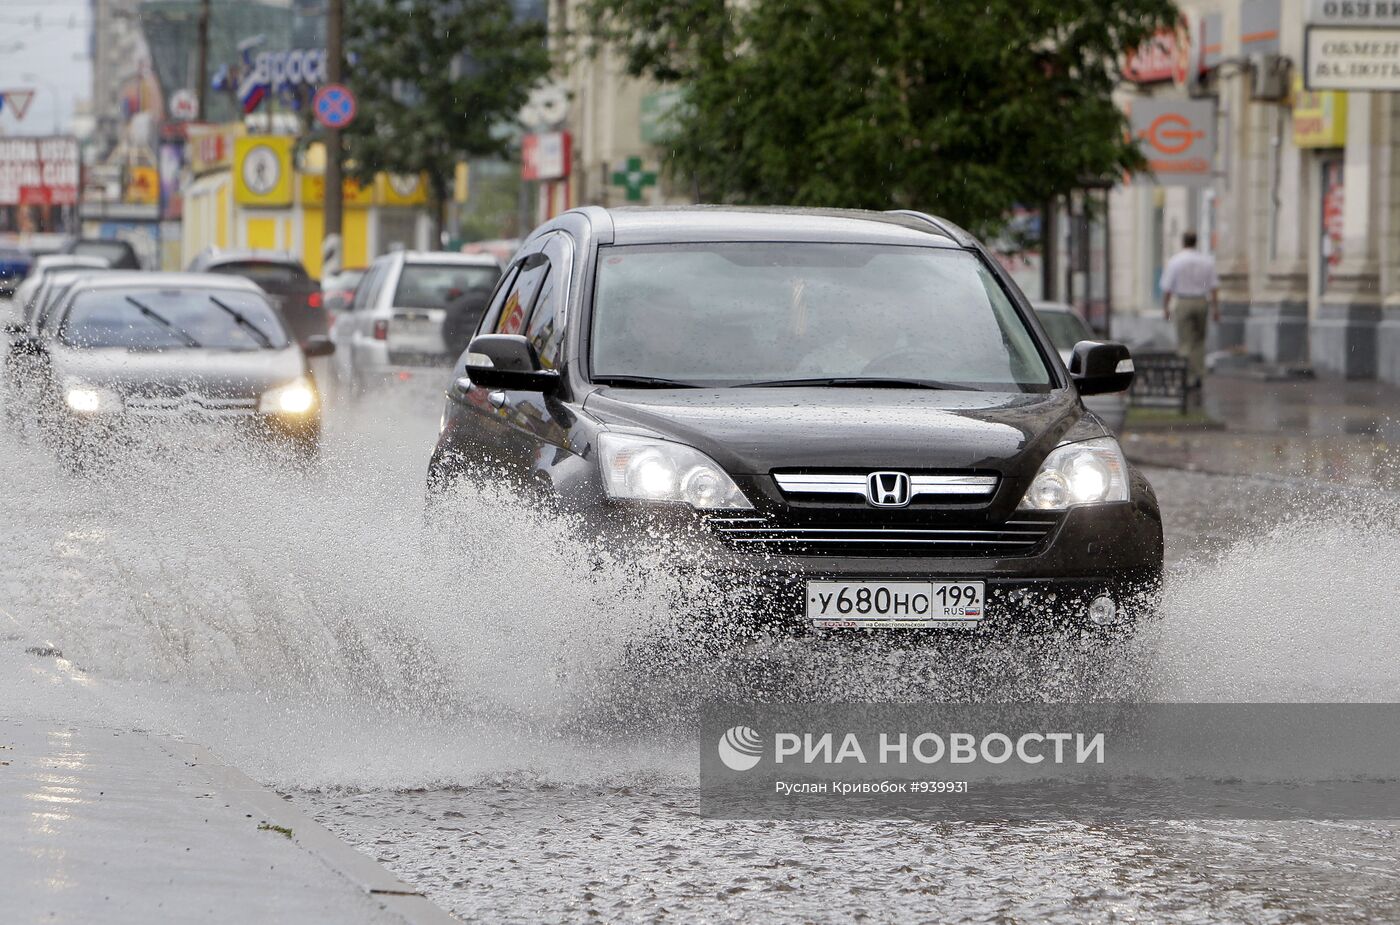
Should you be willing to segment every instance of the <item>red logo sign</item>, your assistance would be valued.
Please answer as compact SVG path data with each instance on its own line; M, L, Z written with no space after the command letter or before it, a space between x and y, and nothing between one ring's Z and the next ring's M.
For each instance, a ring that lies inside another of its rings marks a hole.
M1187 151L1196 141L1205 137L1205 131L1194 129L1191 122L1181 113L1165 113L1154 120L1140 136L1150 145L1164 155L1176 155Z

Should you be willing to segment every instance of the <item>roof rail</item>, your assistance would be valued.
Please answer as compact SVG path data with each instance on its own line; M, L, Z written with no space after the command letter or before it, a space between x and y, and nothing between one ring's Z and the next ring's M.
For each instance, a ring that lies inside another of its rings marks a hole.
M976 243L974 238L962 228L947 220L920 211L904 209L887 210L887 214L896 214L912 217L923 221L931 225L961 245L970 246Z

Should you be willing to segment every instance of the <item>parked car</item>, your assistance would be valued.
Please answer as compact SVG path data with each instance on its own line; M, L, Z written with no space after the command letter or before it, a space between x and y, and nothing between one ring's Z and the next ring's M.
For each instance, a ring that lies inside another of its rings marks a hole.
M9 298L29 271L31 263L31 256L24 251L16 248L0 247L0 298Z
M100 257L107 261L108 265L115 269L134 270L142 270L142 265L136 250L129 242L116 239L89 239L79 238L69 242L63 247L62 254Z
M366 272L366 268L348 268L322 277L321 286L324 307L331 314L348 310L356 289Z
M1039 301L1032 304L1042 325L1066 366L1070 363L1076 345L1081 342L1098 340L1083 318L1072 307L1064 303ZM1126 391L1085 397L1084 406L1099 416L1109 428L1116 433L1122 430L1128 406L1128 396Z
M58 254L37 257L25 278L15 290L11 300L11 314L13 318L22 319L28 316L27 307L48 275L64 271L81 270L98 270L108 268L109 264L105 258L93 256Z
M918 213L716 208L639 210L588 208L566 212L533 232L509 266L447 391L441 433L429 466L430 499L466 480L548 497L628 548L630 538L670 531L713 556L707 565L754 595L755 619L804 630L1035 626L1068 620L1088 626L1130 623L1151 610L1163 567L1162 521L1152 488L1080 396L1125 390L1134 376L1129 351L1118 343L1080 343L1066 368L1023 295L980 243L947 221Z
M465 346L465 336L454 344L454 330L475 331L474 305L482 306L500 276L500 266L492 256L441 252L398 251L376 258L357 288L350 310L339 315L331 335L337 346L336 369L339 380L357 392L375 384L428 372L435 375L443 373ZM470 318L464 325L461 320L464 313Z
M333 348L327 338L313 338L303 353L278 310L255 284L238 278L200 274L110 273L85 278L18 340L14 349L27 370L19 379L19 400L66 462L78 464L156 421L175 421L244 426L250 436L268 437L307 453L315 452L320 436L320 396L305 358L329 353Z
M311 337L326 336L330 327L319 283L310 277L299 260L290 254L267 251L229 251L211 250L200 254L189 264L188 271L238 276L252 281L269 295L284 317L297 341L305 345Z

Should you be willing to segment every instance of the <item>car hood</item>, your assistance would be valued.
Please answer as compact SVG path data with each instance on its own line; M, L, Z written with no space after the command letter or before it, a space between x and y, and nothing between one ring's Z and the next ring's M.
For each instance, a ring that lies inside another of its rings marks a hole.
M54 353L54 371L60 379L75 379L94 385L112 388L125 394L149 395L194 393L222 397L247 397L259 395L268 388L291 381L306 372L305 359L296 347L279 350L252 350L246 351L187 349L162 351L131 351L119 348L69 349Z
M1085 439L1105 433L1101 425L1084 411L1072 390L1063 389L1041 394L928 390L797 388L649 390L604 387L586 398L585 411L613 429L638 429L696 446L734 474L760 474L779 469L974 469L1009 474L1038 463L1061 439Z

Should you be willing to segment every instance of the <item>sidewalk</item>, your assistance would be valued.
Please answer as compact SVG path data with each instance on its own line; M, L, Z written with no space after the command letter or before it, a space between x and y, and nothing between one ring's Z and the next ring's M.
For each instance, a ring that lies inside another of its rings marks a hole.
M0 866L0 919L9 925L34 922L109 923L194 922L211 923L450 923L456 921L370 859L342 842L282 798L220 762L202 747L142 732L12 716L0 719Z
M1121 437L1125 452L1134 462L1217 473L1325 480L1345 484L1400 489L1400 467L1396 450L1400 445L1400 388L1372 381L1354 382L1312 379L1276 381L1213 374L1205 383L1202 406L1207 415L1224 426L1215 431L1157 423L1147 427L1134 427L1130 420Z

